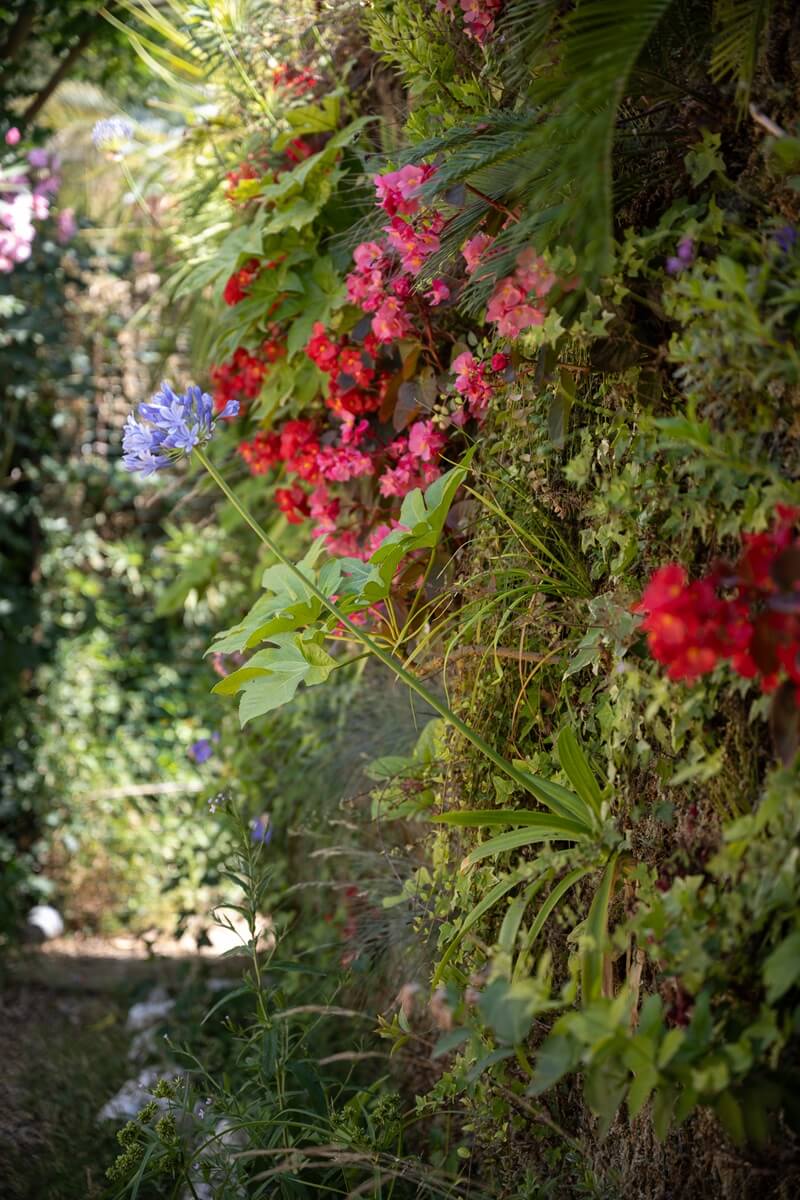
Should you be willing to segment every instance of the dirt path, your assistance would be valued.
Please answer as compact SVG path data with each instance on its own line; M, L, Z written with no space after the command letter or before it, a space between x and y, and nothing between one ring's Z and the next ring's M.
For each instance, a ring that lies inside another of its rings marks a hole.
M64 937L18 955L0 966L0 1195L3 1200L99 1200L106 1188L105 1171L116 1154L115 1124L96 1121L99 1110L137 1070L127 1058L132 1036L126 1025L130 1006L145 999L156 986L182 992L210 975L230 975L237 960L219 960L219 946L203 953L176 943L158 943L153 954L143 942L126 938L92 939Z

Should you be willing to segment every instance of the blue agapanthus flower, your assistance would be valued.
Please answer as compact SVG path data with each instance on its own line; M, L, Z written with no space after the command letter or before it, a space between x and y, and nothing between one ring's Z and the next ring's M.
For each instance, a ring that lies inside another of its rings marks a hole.
M139 421L131 413L125 423L123 437L123 465L127 470L148 476L159 470L169 466L177 459L209 441L215 429L214 404L212 397L195 385L190 386L184 394L176 394L165 381L149 402L140 404L138 410ZM237 416L240 402L231 399L218 416L225 418Z
M92 132L92 141L96 149L103 150L118 151L133 137L134 127L125 117L115 117L97 120Z

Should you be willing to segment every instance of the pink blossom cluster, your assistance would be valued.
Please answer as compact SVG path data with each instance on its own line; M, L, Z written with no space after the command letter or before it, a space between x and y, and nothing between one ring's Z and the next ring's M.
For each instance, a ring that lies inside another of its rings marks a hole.
M489 366L484 362L480 362L470 351L465 351L454 359L450 370L456 373L455 388L464 401L464 405L451 414L451 419L455 425L463 426L469 417L481 422L485 416L489 402L495 390L496 382L489 378ZM491 359L491 371L496 374L505 370L510 362L509 355L497 352Z
M503 7L503 0L459 0L465 32L472 38L481 45L485 44L493 33L496 21ZM448 14L452 19L455 15L455 6L456 0L437 0L437 10Z
M556 277L547 267L543 259L530 247L519 254L514 272L498 281L491 295L487 309L487 320L496 324L497 330L501 336L516 337L526 328L543 324L546 315L545 306L531 303L531 292L539 300L543 299L553 287Z
M425 164L409 164L396 171L374 176L373 180L376 190L377 201L390 217L400 214L412 215L420 209L419 194L425 182L435 174L435 167Z
M425 182L435 174L434 166L410 164L398 170L374 177L377 201L391 219L383 228L385 239L361 243L353 253L355 268L346 279L348 298L365 312L373 314L371 325L373 335L383 346L414 334L413 311L426 303L433 308L450 299L450 288L444 279L433 279L430 290L422 297L415 295L413 282L430 256L440 249L440 236L445 220L440 213L430 210L422 211L419 193Z
M28 155L29 171L10 178L7 183L8 190L0 194L0 272L8 274L29 258L36 232L33 222L46 219L50 214L52 196L59 188L58 160L46 151L38 148L30 151ZM64 235L70 226L62 222L59 226L59 240L69 240ZM19 131L9 129L5 140L13 146L19 139L9 141L9 135Z
M432 420L422 420L412 424L407 433L398 437L387 448L387 458L395 463L380 476L378 484L381 495L385 497L395 496L401 498L414 488L426 488L441 474L437 461L447 441L446 435L435 429Z

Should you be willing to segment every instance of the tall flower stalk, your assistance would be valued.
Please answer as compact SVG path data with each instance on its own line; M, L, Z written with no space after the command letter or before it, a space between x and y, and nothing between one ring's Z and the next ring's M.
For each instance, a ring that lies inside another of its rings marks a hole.
M205 469L243 520L275 557L361 645L473 745L498 769L519 786L535 795L550 807L561 807L551 793L554 786L509 762L433 693L393 655L355 624L339 606L284 554L235 494L204 452L216 428L212 398L196 386L190 386L184 394L178 394L165 382L149 402L139 406L138 420L132 413L127 419L123 440L123 464L127 470L147 476L169 467L184 457L194 457ZM231 401L220 416L236 415L238 402Z
M358 626L282 552L278 546L241 502L201 448L195 447L192 455L200 462L237 512L259 539L283 565L291 571L308 591L327 609L368 652L381 662L446 721L469 741L500 770L521 787L529 791L536 777L519 769L500 754L473 729L462 720L412 673L402 663L397 657L385 649Z

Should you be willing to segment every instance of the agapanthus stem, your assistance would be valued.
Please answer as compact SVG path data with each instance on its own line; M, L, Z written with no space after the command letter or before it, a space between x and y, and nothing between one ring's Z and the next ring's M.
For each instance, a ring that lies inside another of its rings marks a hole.
M240 516L262 542L302 583L366 650L380 661L446 721L471 743L502 772L523 789L530 791L530 784L538 782L536 777L519 769L500 754L474 730L470 728L393 655L384 649L362 630L284 554L240 501L201 449L195 448L194 453Z

